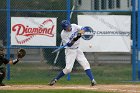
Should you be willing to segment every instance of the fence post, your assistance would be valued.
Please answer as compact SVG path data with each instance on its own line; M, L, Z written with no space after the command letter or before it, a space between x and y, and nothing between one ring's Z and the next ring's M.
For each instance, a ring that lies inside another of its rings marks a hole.
M71 0L67 0L67 20L71 21L70 20L70 11L71 13L70 9L70 4L71 6L70 2L71 4ZM70 78L70 73L68 73L67 79L69 82Z
M137 41L138 47L138 80L140 80L140 0L138 0L138 33L137 38L138 36L138 43Z
M7 22L7 57L6 55L7 59L10 59L10 27L11 29L10 22L10 0L7 0L6 4L7 2L7 20L6 18ZM7 64L7 80L10 80L10 64Z
M135 81L136 79L136 0L132 0L132 38L133 42L132 49L132 81Z

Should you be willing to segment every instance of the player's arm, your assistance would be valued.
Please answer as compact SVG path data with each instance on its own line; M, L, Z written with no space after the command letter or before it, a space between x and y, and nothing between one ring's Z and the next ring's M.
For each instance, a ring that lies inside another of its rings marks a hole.
M26 51L24 49L20 49L17 53L17 59L11 60L10 59L9 64L13 64L14 65L18 63L20 59L24 57L26 55Z
M18 57L17 59L11 60L10 59L9 63L14 65L18 63L19 61Z
M85 32L83 28L84 28L84 27L77 25L77 35L74 39L73 37L73 42L78 40L82 35L84 35Z
M86 31L82 30L79 30L77 35L74 39L73 37L73 41L77 41L84 33Z
M83 35L85 31L83 30L79 30L76 37L75 38L74 37L72 41L67 43L67 46L70 47Z
M69 45L70 41L69 37L61 33L61 37L63 44L64 45L68 45L66 46L71 47Z
M9 60L5 58L3 58L4 65L5 64L15 64L19 62L19 59Z

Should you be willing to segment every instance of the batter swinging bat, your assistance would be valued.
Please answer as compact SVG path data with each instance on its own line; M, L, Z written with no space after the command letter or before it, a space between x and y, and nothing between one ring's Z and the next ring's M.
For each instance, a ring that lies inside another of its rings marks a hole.
M66 47L66 46L72 46L75 43L75 41L74 42L72 42L73 40L68 42L68 43L66 43L64 46L61 46L52 52L53 53L60 51L61 49L63 49L64 47ZM79 39L79 38L78 38ZM77 40L76 40L77 41Z
M82 35L86 32L84 31L87 30L87 27L84 27L84 29L83 27L81 31L80 29L77 33L76 31L77 34L78 32L77 37L74 38L67 43L63 46L61 46L57 49L52 52L53 53L60 51L62 49L67 46L70 47L78 40L81 36Z

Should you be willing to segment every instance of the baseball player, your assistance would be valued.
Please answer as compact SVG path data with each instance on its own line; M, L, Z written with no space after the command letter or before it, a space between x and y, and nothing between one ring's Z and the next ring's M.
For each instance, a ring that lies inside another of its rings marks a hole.
M13 64L14 65L19 62L20 58L19 56L18 58L13 60L9 60L4 57L5 53L5 50L3 46L1 44L0 46L0 86L4 86L6 85L2 82L5 77L6 73L6 69L5 66L1 66L4 64L4 65L9 64ZM22 54L22 56L23 56L23 55Z
M86 28L84 27L82 27L76 24L72 24L67 20L63 20L61 23L61 25L63 29L61 33L61 37L62 39L63 45L67 44L67 46L65 48L65 57L66 65L64 69L49 83L50 86L54 85L60 78L67 74L71 72L74 64L75 60L77 60L81 66L82 66L90 80L91 80L91 86L92 86L96 85L96 81L95 81L92 73L90 68L90 64L89 63L85 57L84 53L79 49L80 38L79 40L79 38L84 34L84 30L86 30Z

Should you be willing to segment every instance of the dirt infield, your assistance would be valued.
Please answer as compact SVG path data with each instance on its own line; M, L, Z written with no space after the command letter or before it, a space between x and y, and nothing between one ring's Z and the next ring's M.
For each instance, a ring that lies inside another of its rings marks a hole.
M89 90L98 91L102 91L106 92L104 91L112 92L127 93L140 93L140 85L97 85L92 87L88 85L75 85L65 86L67 85L63 86L57 85L53 86L43 85L9 85L5 86L1 86L0 89L1 90L36 90L34 89L39 90L47 90L62 89L66 89L81 90Z

